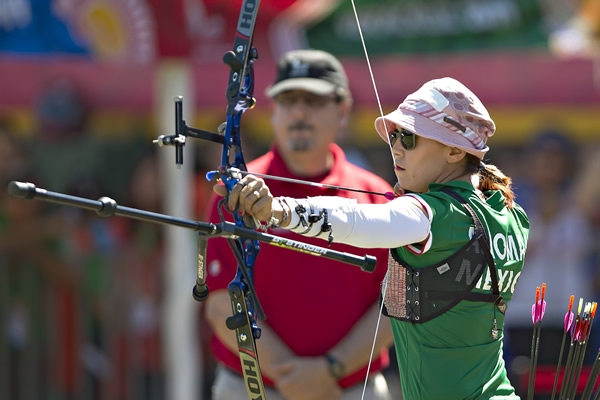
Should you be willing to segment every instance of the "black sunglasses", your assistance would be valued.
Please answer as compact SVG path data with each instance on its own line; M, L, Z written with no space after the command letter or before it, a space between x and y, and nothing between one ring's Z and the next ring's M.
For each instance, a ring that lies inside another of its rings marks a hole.
M398 139L400 137L400 142L402 146L405 150L411 150L415 148L416 144L416 136L414 133L407 130L403 128L399 131L397 127L396 129L388 134L391 147L393 147Z

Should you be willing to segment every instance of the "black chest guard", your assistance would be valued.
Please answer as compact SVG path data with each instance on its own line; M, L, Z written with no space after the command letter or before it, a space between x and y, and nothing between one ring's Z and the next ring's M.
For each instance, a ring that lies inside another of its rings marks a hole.
M383 314L401 321L409 321L413 323L424 323L442 314L463 300L495 303L501 313L505 312L506 306L499 291L498 280L495 265L489 246L487 235L479 218L469 204L455 192L450 190L443 191L460 201L470 214L474 222L475 228L473 236L464 246L451 256L437 264L421 268L415 269L399 257L395 251L391 250L388 263L388 271L383 284L386 288L385 297L381 296L383 303ZM490 272L492 293L476 293L472 291L482 275L486 266Z

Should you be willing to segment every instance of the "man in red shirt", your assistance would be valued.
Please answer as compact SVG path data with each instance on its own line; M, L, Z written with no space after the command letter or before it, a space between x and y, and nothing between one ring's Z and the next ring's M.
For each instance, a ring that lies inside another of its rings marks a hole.
M371 275L352 266L325 258L287 250L276 246L263 245L255 263L254 282L256 293L268 319L257 322L263 333L256 342L267 398L271 400L321 399L328 400L361 398L379 313L378 301L381 282L387 269L387 250L376 250L369 252L378 258L377 268ZM352 104L352 99L346 75L339 61L331 54L316 50L300 50L287 53L279 60L277 81L265 91L273 101L272 123L276 139L270 151L247 165L252 172L383 193L391 190L390 185L379 177L347 161L343 150L334 143L336 136L347 124ZM235 275L237 263L225 239L211 239L208 244L207 257L208 285L211 291L206 303L206 316L214 332L211 347L218 364L213 392L213 400L244 399L247 395L238 353L235 332L226 328L225 321L232 313L227 286ZM381 371L389 363L388 350L393 340L388 321L380 326L364 399L392 399ZM386 201L385 197L365 193L271 181L269 187L275 196L303 197L308 196L340 196L356 198L359 203L381 203ZM322 242L296 235L285 230L271 229L269 233L321 246ZM331 249L362 255L361 249L333 243ZM212 198L210 221L219 221L217 199Z

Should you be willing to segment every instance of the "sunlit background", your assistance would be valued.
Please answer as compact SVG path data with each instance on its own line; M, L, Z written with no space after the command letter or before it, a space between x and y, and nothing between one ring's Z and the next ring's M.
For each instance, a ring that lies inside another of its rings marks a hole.
M183 168L175 168L174 150L152 144L157 135L175 133L173 97L182 95L187 126L214 131L225 118L225 93L229 72L221 57L232 48L241 0L0 0L0 175L4 189L11 180L30 181L49 190L95 199L107 195L127 206L201 221L211 187L203 175L220 164L220 145L188 138ZM535 185L543 171L553 175L560 193L593 186L600 169L600 0L355 0L369 61L365 54L350 0L261 0L254 40L259 56L255 64L255 96L258 104L242 117L243 145L247 161L269 148L271 137L268 100L263 91L275 77L275 59L289 49L311 47L330 51L343 60L356 104L351 122L339 141L352 160L394 182L389 151L372 127L380 111L387 113L430 78L451 76L465 83L486 104L498 127L487 158L513 177L533 215L539 210L548 231L557 208L575 207L569 196L549 213L534 195L547 192ZM209 399L213 362L207 346L208 328L190 292L195 281L195 233L122 218L100 219L93 212L10 198L2 188L0 204L0 400L67 399ZM573 286L593 282L586 296L598 297L600 203L584 203L578 216L590 242L575 255L581 266ZM530 336L507 344L507 360L515 385L523 391L523 356L527 356ZM531 153L550 142L557 144L541 162ZM541 361L540 374L557 361L554 349ZM546 376L540 375L538 393L549 392ZM548 305L563 314L566 303ZM549 293L555 283L548 272ZM392 365L389 380L398 380Z

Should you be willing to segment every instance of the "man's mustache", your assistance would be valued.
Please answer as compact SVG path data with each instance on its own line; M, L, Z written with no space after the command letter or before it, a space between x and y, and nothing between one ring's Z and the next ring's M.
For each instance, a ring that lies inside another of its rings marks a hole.
M313 130L313 126L303 121L299 121L289 126L288 129L292 131L293 130Z

